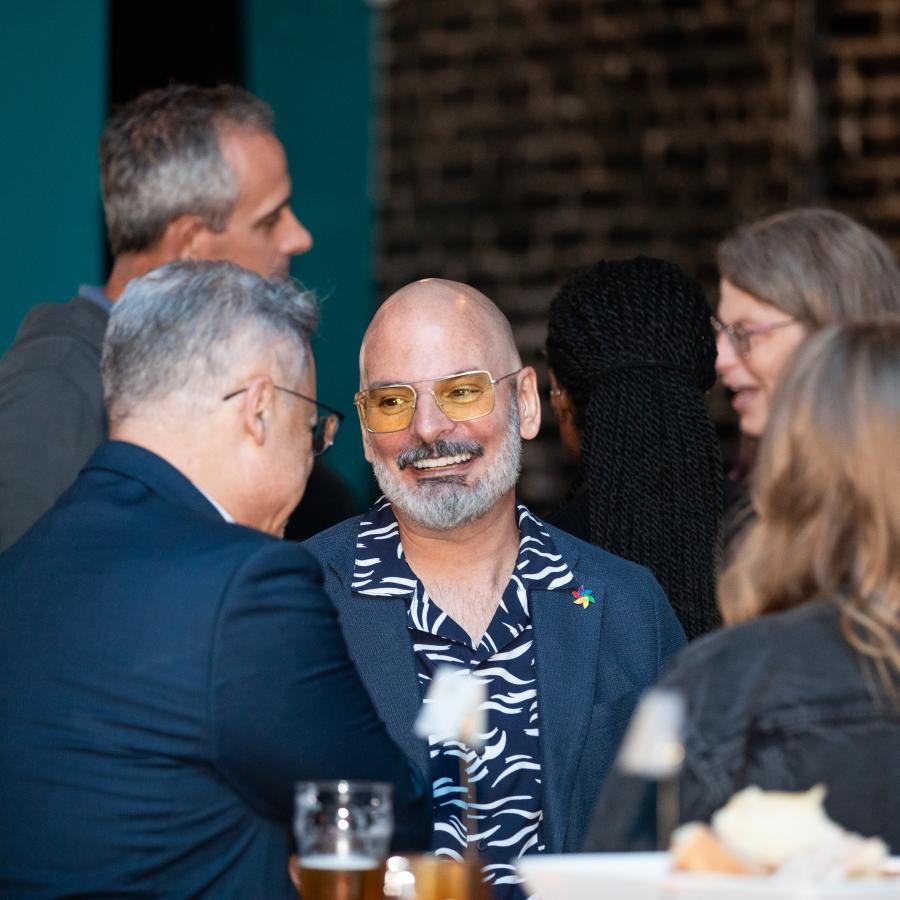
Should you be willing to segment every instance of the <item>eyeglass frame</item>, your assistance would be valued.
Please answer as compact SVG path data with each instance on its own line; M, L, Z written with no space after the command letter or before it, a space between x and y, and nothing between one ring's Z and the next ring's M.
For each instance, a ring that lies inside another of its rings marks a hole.
M377 434L397 433L411 427L417 406L418 392L414 385L427 383L433 385L439 382L462 377L479 374L484 374L488 376L492 389L492 400L491 407L483 413L464 419L454 419L448 415L441 402L430 387L426 392L431 394L438 408L450 421L457 422L473 421L488 415L495 409L496 393L494 389L501 381L516 375L523 371L525 367L520 368L503 376L494 379L489 370L483 369L469 370L433 379L425 379L409 383L391 383L359 391L354 396L354 402L362 425L368 433ZM403 387L411 389L413 396L412 406L409 423L405 426L387 431L377 431L369 427L362 407L370 390L380 390Z
M741 323L726 325L714 315L710 315L710 321L717 337L722 334L726 335L734 351L741 359L745 359L752 354L752 337L761 336L787 326L800 324L797 319L791 318L775 323L749 328Z
M312 403L317 409L317 421L311 428L313 457L322 456L334 443L334 439L345 417L343 413L321 402L289 388L273 383L272 388ZM316 433L322 423L332 418L336 424L330 440L320 449L316 451ZM227 394L222 399L223 403L249 390L249 388L245 387ZM319 415L319 409L326 410L326 415Z

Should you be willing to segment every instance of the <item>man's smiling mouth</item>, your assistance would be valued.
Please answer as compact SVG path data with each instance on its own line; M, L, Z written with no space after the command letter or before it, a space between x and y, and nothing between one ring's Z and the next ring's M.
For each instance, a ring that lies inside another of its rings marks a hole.
M465 464L473 458L484 456L484 447L476 441L451 441L439 440L430 444L404 450L397 456L397 466L401 471L410 466L419 471L423 471L448 468L457 465Z
M440 457L435 459L428 458L415 461L411 464L415 469L420 470L443 468L467 462L472 458L472 454L459 454L459 455Z

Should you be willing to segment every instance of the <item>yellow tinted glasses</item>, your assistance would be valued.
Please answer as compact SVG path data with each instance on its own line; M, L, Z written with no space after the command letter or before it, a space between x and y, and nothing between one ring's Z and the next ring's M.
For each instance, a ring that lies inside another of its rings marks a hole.
M432 394L437 405L450 420L458 422L472 420L489 414L494 408L495 393L494 386L503 380L519 373L520 369L495 379L490 372L481 370L460 373L433 381L425 391ZM418 395L414 384L393 384L360 391L355 395L354 400L363 426L367 431L375 433L386 433L404 430L410 426L415 412Z

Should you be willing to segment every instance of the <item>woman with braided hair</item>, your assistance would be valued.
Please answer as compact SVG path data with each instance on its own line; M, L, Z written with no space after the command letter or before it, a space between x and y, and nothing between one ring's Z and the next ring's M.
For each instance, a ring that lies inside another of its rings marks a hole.
M622 261L604 261L567 279L551 303L546 348L550 370L551 398L564 444L580 458L581 474L574 498L549 521L573 534L651 569L662 585L689 639L717 627L720 621L715 598L718 529L722 502L722 469L716 432L704 404L704 396L715 380L716 345L708 307L701 286L672 263L642 256Z

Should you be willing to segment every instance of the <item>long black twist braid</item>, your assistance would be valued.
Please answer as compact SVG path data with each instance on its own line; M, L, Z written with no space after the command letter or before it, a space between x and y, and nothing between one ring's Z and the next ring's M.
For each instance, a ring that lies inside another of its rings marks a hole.
M722 469L716 432L704 404L704 394L714 383L715 340L702 287L672 263L639 256L630 260L600 263L567 279L550 306L547 357L560 385L570 393L582 439L582 471L589 495L591 541L611 552L649 567L662 585L689 638L700 635L721 623L714 595L722 501Z

